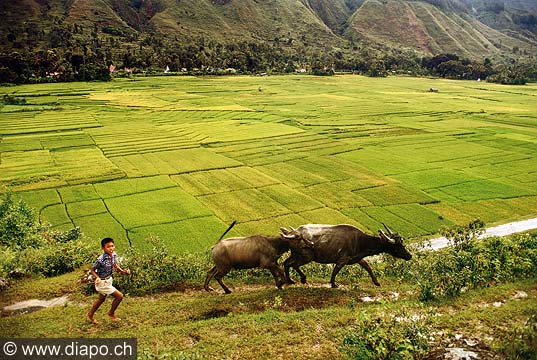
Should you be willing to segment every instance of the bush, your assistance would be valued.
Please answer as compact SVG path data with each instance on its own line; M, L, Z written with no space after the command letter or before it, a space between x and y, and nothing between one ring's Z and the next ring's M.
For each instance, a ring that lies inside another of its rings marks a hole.
M537 276L537 234L521 234L504 237L492 237L481 240L475 238L481 233L484 225L481 221L476 220L465 226L459 226L443 230L454 246L438 251L431 251L427 249L413 250L413 260L408 262L396 261L386 255L381 265L384 269L382 274L401 278L406 281L417 283L420 289L420 300L425 301L443 297L455 297L470 289L523 278L531 278Z
M27 102L25 98L19 98L15 96L10 96L12 95L5 94L2 99L2 103L8 105L25 105Z
M8 192L0 205L0 276L8 277L12 274L31 276L41 274L47 276L54 276L71 271L89 262L94 256L95 250L91 244L83 239L80 228L76 227L67 231L58 231L50 230L49 226L40 224L36 212L22 201L17 202L13 200L12 194Z
M342 348L342 352L346 354L350 359L358 359L362 360L373 359L384 359L388 360L409 359L413 359L417 356L425 354L429 349L429 344L428 340L432 330L432 326L428 315L418 315L408 316L408 312L404 309L393 315L389 315L383 314L377 317L373 317L364 312L361 313L356 324L344 337Z
M22 251L16 257L16 259L9 264L10 272L14 271L28 275L35 275L54 276L66 273L78 268L89 262L95 255L95 247L89 242L82 240L78 240L65 243L56 243L39 249L33 248L29 248Z
M492 75L487 78L487 82L491 82L498 83L506 85L524 85L529 81L525 73L524 69L514 66L515 67L501 69L500 71Z
M117 277L117 284L124 292L135 295L139 295L161 291L159 290L171 289L187 281L197 281L201 283L210 267L208 259L200 254L169 255L165 244L157 237L153 237L149 239L153 246L152 251L148 253L141 253L137 248L133 247L129 248L125 254L125 258L121 266L130 268L131 272L130 276Z
M42 236L43 228L37 219L37 216L34 210L28 206L23 201L15 202L10 191L8 192L0 205L0 244L15 249L24 249L30 247L39 247L45 244Z
M503 343L500 350L505 356L505 358L509 360L514 359L512 360L524 359L533 360L537 359L537 352L534 350L537 349L537 315L533 314L527 321L525 325L521 327L517 327L512 330L511 333Z

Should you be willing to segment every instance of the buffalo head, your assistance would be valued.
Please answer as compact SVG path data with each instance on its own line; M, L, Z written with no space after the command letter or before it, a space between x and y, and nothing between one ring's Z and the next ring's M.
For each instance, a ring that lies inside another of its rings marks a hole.
M289 228L292 230L288 230L285 228L281 227L280 230L281 231L280 236L288 242L291 249L295 249L299 250L304 249L311 249L314 247L314 243L309 240L304 238L297 230L292 227Z
M412 254L407 250L403 244L403 240L400 234L392 232L390 228L383 223L384 226L389 233L385 233L383 230L379 230L379 236L381 240L385 243L386 247L386 252L395 257L404 259L405 260L409 260L412 258Z

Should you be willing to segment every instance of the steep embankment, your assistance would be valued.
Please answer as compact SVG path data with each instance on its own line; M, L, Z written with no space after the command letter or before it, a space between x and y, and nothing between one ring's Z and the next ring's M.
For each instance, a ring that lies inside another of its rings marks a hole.
M514 0L497 5L477 0L428 0L418 1L396 0L277 0L268 2L256 0L157 0L137 1L133 0L53 1L22 0L0 3L0 10L6 21L0 24L0 32L7 35L0 38L0 47L7 49L21 49L30 46L34 49L56 47L75 48L90 43L99 48L133 47L153 46L151 37L158 34L171 41L199 44L200 40L232 43L248 41L269 43L284 43L290 46L311 47L321 50L348 47L348 40L352 38L354 46L361 41L383 48L410 48L426 54L453 53L472 58L492 57L533 53L537 44L536 6L526 0Z
M503 52L510 51L511 47L528 48L528 43L534 42L531 38L519 36L517 38L489 27L465 12L457 12L449 8L443 8L419 1L410 2L399 0L380 1L370 0L364 3L353 15L346 30L345 35L350 38L363 39L368 42L386 46L410 48L430 54L447 53L456 53L468 57L498 56Z

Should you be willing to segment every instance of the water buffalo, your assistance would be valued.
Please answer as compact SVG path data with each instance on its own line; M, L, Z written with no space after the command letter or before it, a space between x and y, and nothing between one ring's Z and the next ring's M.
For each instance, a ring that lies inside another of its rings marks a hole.
M294 283L289 276L289 268L293 268L300 274L302 284L306 282L306 276L299 267L312 261L328 264L335 264L331 277L330 283L333 288L337 287L335 277L344 266L357 263L361 265L369 274L374 284L381 286L369 265L364 259L365 257L382 253L387 253L395 257L410 260L412 256L403 245L401 236L393 232L385 225L388 234L379 229L379 236L368 235L352 225L328 225L310 224L301 226L296 229L289 230L281 228L282 236L288 239L302 238L312 242L314 246L307 248L301 248L299 252L293 250L290 257L283 262L287 283Z
M231 292L227 286L223 283L222 279L227 273L233 269L247 269L261 267L259 268L269 269L274 277L277 286L280 290L286 281L285 274L277 262L280 256L287 251L291 249L300 253L305 252L304 246L312 246L312 244L300 237L292 237L286 238L282 236L272 237L261 235L252 235L254 236L228 238L220 241L213 247L211 253L215 266L208 271L204 286L205 290L209 291L214 289L209 288L209 282L214 277L221 286L227 295Z

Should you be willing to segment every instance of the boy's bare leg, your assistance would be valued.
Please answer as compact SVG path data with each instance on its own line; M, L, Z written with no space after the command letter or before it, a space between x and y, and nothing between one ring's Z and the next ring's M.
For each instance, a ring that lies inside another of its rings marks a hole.
M123 297L124 297L122 293L116 290L112 295L114 298L111 308L108 314L112 321L117 321L121 320L121 319L115 316L115 311L123 299Z
M93 305L91 310L86 314L87 316L93 324L97 324L97 322L94 318L94 315L97 310L102 304L105 300L107 295L99 294L99 296L95 301Z

